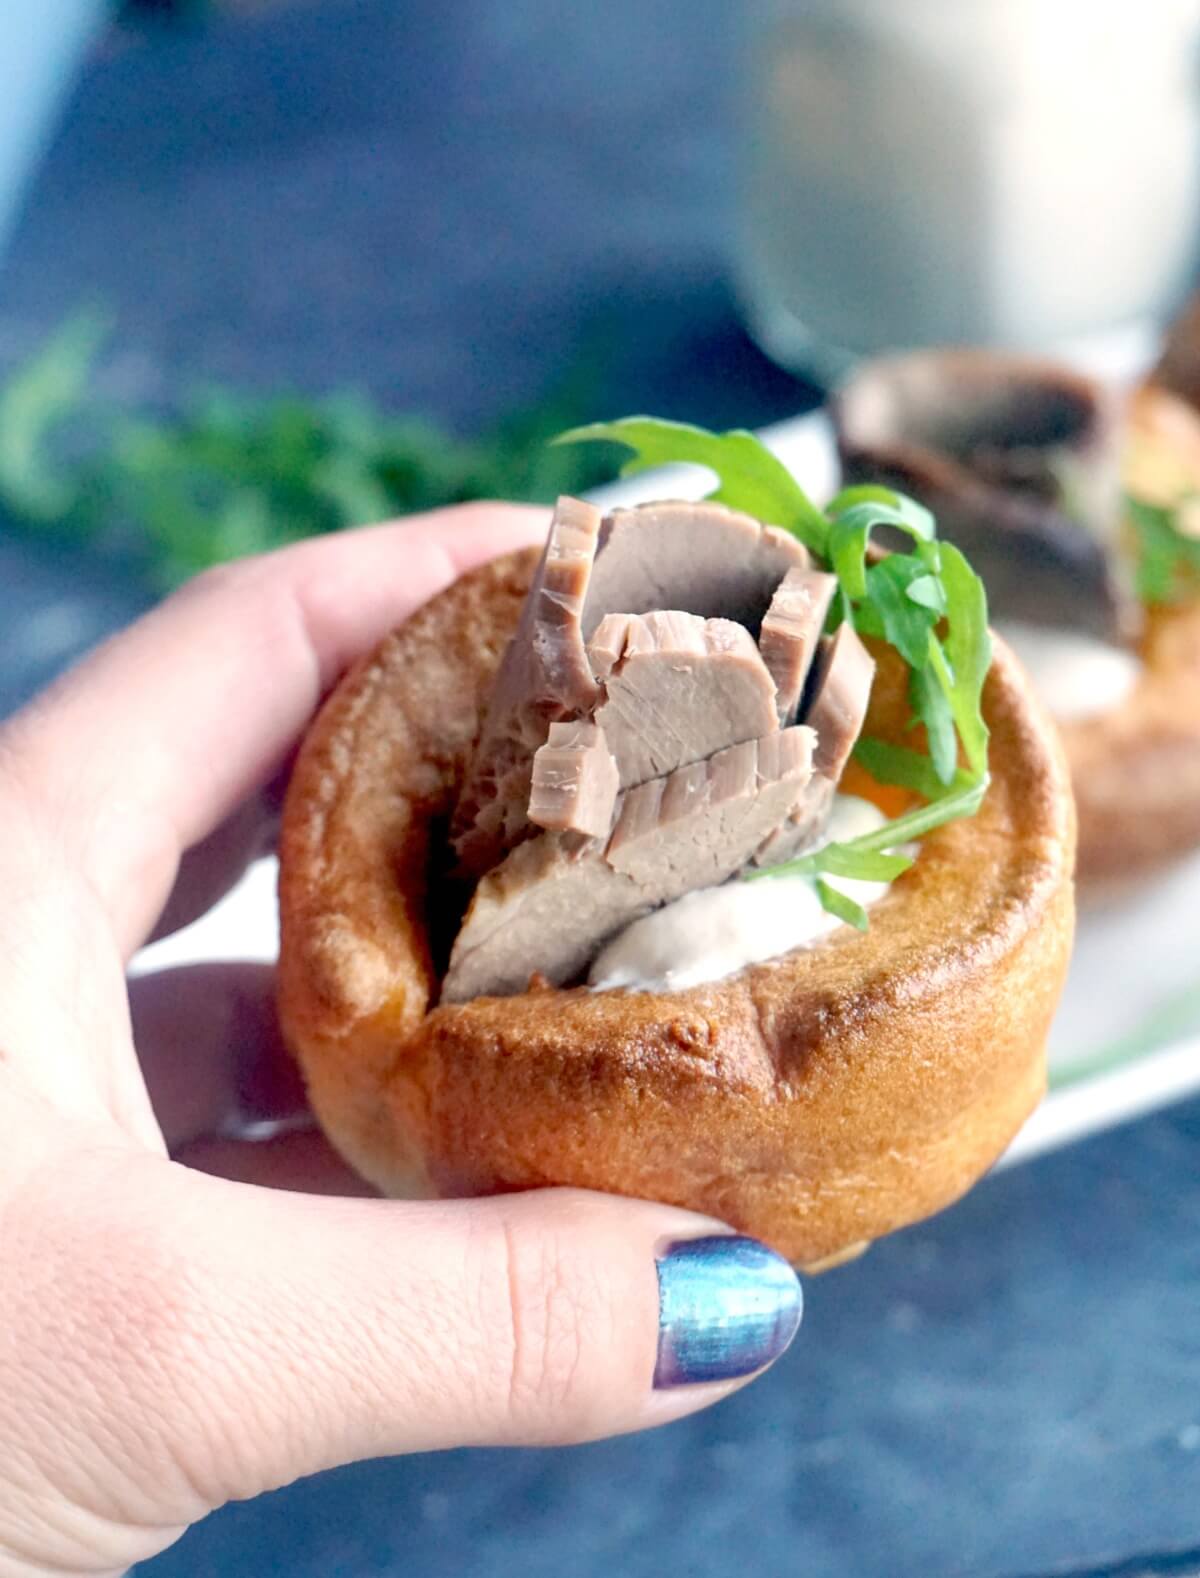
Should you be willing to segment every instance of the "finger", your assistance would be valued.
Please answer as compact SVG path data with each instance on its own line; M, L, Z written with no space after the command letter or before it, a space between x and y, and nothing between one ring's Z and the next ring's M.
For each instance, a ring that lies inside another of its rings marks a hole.
M301 1077L282 1040L275 1004L275 972L271 966L235 962L185 966L131 979L128 988L133 1037L153 1109L171 1153L198 1138L234 1134L257 1121L293 1118L308 1111Z
M416 1204L316 1198L230 1184L147 1158L125 1159L82 1180L63 1173L38 1285L54 1288L53 1310L36 1312L38 1341L56 1347L49 1373L67 1401L74 1393L123 1399L104 1419L106 1463L120 1465L123 1516L143 1524L180 1525L231 1498L249 1496L326 1466L371 1456L471 1444L542 1444L581 1441L653 1425L704 1406L775 1359L793 1336L801 1314L798 1282L785 1262L751 1241L727 1236L705 1219L663 1206L574 1191L538 1192L479 1201ZM19 1353L23 1316L19 1306L9 1339ZM73 1461L60 1442L55 1462ZM0 1411L23 1403L0 1397Z
M104 646L10 723L3 743L33 802L51 819L104 901L126 956L145 938L168 897L182 852L200 841L273 773L336 675L394 625L465 569L544 534L544 511L497 505L465 507L311 542L205 574Z

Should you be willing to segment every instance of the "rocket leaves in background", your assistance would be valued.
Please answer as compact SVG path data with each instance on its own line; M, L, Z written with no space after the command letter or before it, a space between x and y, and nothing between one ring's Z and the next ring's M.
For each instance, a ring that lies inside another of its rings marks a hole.
M548 447L547 441L578 401L575 397L512 417L482 440L458 440L420 417L388 415L362 395L250 397L216 389L197 394L172 413L136 414L92 394L93 374L109 328L105 315L89 311L71 319L0 388L0 507L6 527L39 536L86 543L127 557L163 590L216 562L274 548L301 538L485 496L542 501L592 485L605 469L602 458Z

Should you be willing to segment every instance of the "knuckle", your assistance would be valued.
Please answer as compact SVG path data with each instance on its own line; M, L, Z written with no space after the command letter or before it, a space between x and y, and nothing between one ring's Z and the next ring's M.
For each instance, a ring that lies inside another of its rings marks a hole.
M507 1291L511 1328L508 1403L509 1426L518 1439L549 1444L585 1439L604 1430L605 1422L623 1400L613 1394L611 1367L606 1362L614 1337L614 1291L590 1263L582 1244L586 1237L571 1231L570 1221L529 1226L509 1220L504 1233Z

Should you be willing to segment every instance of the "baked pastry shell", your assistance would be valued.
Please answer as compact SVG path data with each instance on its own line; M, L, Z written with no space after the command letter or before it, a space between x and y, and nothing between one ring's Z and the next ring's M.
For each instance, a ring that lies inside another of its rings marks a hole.
M281 842L279 1004L284 1034L303 1068L313 1108L332 1142L384 1194L462 1196L561 1184L653 1198L706 1213L764 1240L802 1266L843 1258L875 1238L939 1210L964 1192L1000 1154L1044 1092L1046 1036L1067 967L1073 928L1074 813L1059 743L1017 664L999 642L983 701L992 736L992 785L977 816L928 834L915 865L872 910L867 934L843 926L820 943L714 983L668 994L540 988L516 996L437 1006L437 959L461 899L448 872L447 823L487 705L492 679L538 560L534 551L504 557L465 576L415 614L344 678L317 716L299 755L286 801ZM866 732L908 742L904 670L890 649L881 649Z
M1200 846L1200 601L1148 608L1138 653L1143 667L1133 688L1118 706L1084 720L1059 723L1078 811L1078 875L1081 891L1092 896L1135 884Z

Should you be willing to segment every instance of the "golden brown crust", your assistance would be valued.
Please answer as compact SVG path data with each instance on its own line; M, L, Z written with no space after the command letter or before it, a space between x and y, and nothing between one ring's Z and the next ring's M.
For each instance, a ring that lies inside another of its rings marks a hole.
M1070 769L1079 820L1078 875L1081 887L1091 888L1141 877L1200 845L1200 601L1173 607L1150 608L1140 650L1143 668L1137 684L1121 705L1093 718L1059 725Z
M462 775L501 648L514 625L536 555L524 553L475 571L425 607L344 680L310 731L289 790L282 841L280 1006L286 1036L303 1064L317 1116L348 1159L386 1192L465 1194L561 1183L651 1197L712 1214L768 1241L801 1265L824 1260L941 1208L962 1193L1000 1153L1043 1092L1045 1037L1066 968L1072 933L1073 812L1058 744L1010 655L1000 651L984 693L993 739L993 785L978 816L929 835L916 865L875 909L868 935L841 928L822 944L711 985L668 995L553 989L426 1010L437 985L424 925L428 865ZM883 650L867 730L897 738L906 714L903 675L893 655Z

